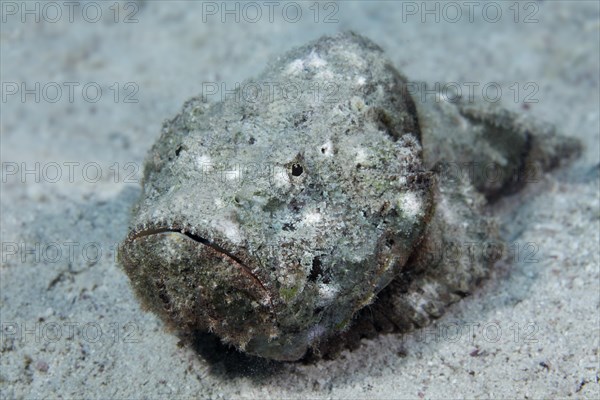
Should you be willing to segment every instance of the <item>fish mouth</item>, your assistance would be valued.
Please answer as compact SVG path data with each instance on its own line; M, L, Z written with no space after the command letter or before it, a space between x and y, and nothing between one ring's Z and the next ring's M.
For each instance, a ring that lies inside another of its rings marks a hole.
M215 333L225 342L243 349L246 344L255 337L272 336L279 331L272 291L252 268L255 260L244 254L236 254L224 247L227 243L220 243L218 237L212 241L203 236L175 226L146 227L132 231L119 249L119 260L130 279L135 292L145 308L157 313L170 328L182 332L202 331Z
M194 233L189 232L184 229L171 228L165 227L156 227L158 228L145 229L131 235L127 239L128 242L132 242L137 239L164 233L175 233L183 235L197 243L207 246L224 256L228 258L239 267L241 272L245 274L250 278L267 293L269 293L269 291L260 279L242 259L218 244Z

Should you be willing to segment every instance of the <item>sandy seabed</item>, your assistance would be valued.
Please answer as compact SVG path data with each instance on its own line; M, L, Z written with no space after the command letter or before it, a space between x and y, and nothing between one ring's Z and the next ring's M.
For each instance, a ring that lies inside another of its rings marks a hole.
M599 398L600 278L599 274L600 66L600 6L596 1L450 2L313 2L243 3L158 1L57 3L3 1L0 41L2 190L1 195L2 265L0 271L0 397L5 398L488 398ZM351 29L379 43L396 65L410 80L432 82L474 91L501 100L506 107L555 124L561 132L582 141L585 150L578 160L530 184L525 190L494 205L505 239L515 256L499 266L479 291L454 306L432 326L409 335L383 335L329 362L280 364L252 358L222 348L213 337L200 337L195 347L182 346L154 315L141 311L124 273L115 262L115 246L126 233L129 211L140 191L141 165L165 118L173 117L188 98L203 92L215 102L231 88L262 70L269 59L321 35Z

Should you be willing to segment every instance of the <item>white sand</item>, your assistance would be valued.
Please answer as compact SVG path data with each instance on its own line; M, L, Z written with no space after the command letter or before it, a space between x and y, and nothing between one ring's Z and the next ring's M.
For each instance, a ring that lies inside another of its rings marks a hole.
M36 25L33 14L21 21L21 2L2 2L1 52L2 110L1 292L0 393L1 398L174 398L439 398L490 397L513 398L599 398L599 369L599 151L600 139L599 62L600 9L597 2L522 2L517 24L511 2L496 2L504 14L496 24L482 19L483 2L477 7L471 23L465 6L461 20L451 23L455 10L439 2L440 23L430 14L422 24L420 2L339 2L336 23L322 22L335 8L321 4L317 24L311 2L302 2L303 19L293 24L280 15L285 2L275 9L272 24L265 4L258 23L243 22L256 16L253 10L240 5L240 23L204 12L199 3L150 1L120 9L117 24L111 2L91 4L85 17L92 20L97 4L105 17L95 24L82 19L82 7L74 9L75 21L68 21L68 8L58 1L62 15L55 24L56 12L39 2L42 21ZM186 99L201 92L205 82L225 82L228 88L260 71L269 58L325 33L353 29L378 42L408 79L458 83L466 90L465 82L500 83L503 104L556 124L563 133L579 138L586 148L581 160L544 178L520 194L498 204L496 210L505 224L505 237L521 251L511 264L500 265L491 279L470 297L450 309L434 326L414 334L382 336L337 359L312 365L272 363L248 359L223 351L208 339L196 350L181 346L153 315L141 312L124 273L114 263L114 245L126 233L128 210L139 192L140 163L160 131L161 120L174 116ZM80 92L86 83L92 98L96 82L103 94L94 104ZM21 83L33 90L39 81L40 102L31 93L21 102ZM525 111L521 103L537 86L536 102ZM73 101L69 101L68 82L75 82ZM137 87L136 103L123 102ZM138 23L122 23L131 11ZM22 169L35 169L38 162L39 171L21 176ZM62 98L54 103L57 85L62 89ZM523 23L532 11L537 22ZM222 2L205 2L208 11ZM527 256L535 248L535 263ZM104 177L94 179L98 168ZM134 171L133 183L125 178Z

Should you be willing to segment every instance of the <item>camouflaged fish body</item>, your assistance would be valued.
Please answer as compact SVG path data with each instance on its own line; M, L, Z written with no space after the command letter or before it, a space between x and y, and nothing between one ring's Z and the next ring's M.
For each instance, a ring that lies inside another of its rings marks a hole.
M554 167L563 156L576 150L577 145L556 135L551 128L534 125L502 109L476 104L439 102L427 103L415 102L407 89L407 82L374 43L352 32L323 38L292 51L274 61L260 76L241 85L238 94L212 104L195 97L187 102L178 117L166 122L146 161L142 196L134 211L130 232L121 247L119 258L143 304L180 332L210 331L247 353L278 360L298 360L310 350L326 355L375 332L404 331L417 328L440 316L449 304L472 292L499 256L493 248L481 251L482 244L497 240L496 226L482 212L487 200L518 189L522 183L509 171L530 166ZM451 163L469 160L500 165L500 177L493 181L480 176L451 176L445 168ZM462 251L451 259L435 256L449 243L482 243L475 251ZM277 90L262 91L258 97L247 97L242 91L266 86Z

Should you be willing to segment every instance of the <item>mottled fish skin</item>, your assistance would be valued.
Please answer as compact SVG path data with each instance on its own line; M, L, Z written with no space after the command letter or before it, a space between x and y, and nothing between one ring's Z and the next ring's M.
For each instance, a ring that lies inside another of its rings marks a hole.
M520 186L512 182L489 183L443 173L444 162L466 160L479 153L486 160L539 164L543 168L552 167L578 146L536 127L521 128L517 115L467 104L429 104L415 102L407 90L407 81L372 41L351 32L323 37L275 59L261 75L240 87L264 87L264 82L302 90L303 95L291 98L266 91L256 100L233 95L219 103L208 103L198 96L186 102L181 113L164 124L161 135L146 159L142 195L133 213L130 231L120 248L119 259L144 306L182 334L206 330L252 355L292 362L309 354L333 356L344 346L355 346L361 338L381 332L405 331L421 327L442 314L447 305L468 294L485 278L499 255L491 251L474 257L463 253L451 261L431 258L436 247L450 241L497 241L496 224L482 212L487 201ZM474 151L464 151L465 144L473 146ZM496 140L500 130L506 140ZM539 139L552 136L555 142Z

